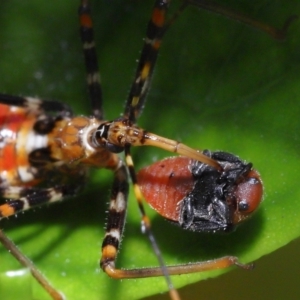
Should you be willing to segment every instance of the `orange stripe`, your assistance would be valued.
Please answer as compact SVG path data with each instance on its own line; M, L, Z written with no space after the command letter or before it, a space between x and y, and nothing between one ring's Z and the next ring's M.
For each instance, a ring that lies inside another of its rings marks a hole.
M160 10L162 9L155 8L153 11L152 17L151 19L154 24L158 27L163 27L165 22L165 10Z
M3 204L5 205L1 205L0 208L0 213L3 217L7 217L12 215L16 212L15 211L12 207L7 204Z
M157 52L160 47L161 45L161 40L159 39L157 39L152 42L152 46Z
M10 107L6 105L0 104L0 126L2 130L4 124L5 124L7 116L8 116L10 111Z
M110 245L105 246L102 250L102 260L105 260L109 259L111 260L115 259L115 258L117 254L117 250L114 246Z
M144 80L149 76L149 73L151 68L151 64L148 60L144 65L142 70L141 73L141 79Z
M92 26L92 22L91 17L87 14L82 14L80 17L80 22L81 26L89 28L93 27Z
M15 144L7 144L3 150L3 169L9 172L15 171L17 167L16 162L15 148Z

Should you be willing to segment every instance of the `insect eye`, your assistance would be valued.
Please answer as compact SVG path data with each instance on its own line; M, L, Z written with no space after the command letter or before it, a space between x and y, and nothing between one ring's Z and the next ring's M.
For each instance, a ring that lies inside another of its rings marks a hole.
M263 188L261 180L259 175L256 170L251 170L247 175L244 181L243 181L237 185L235 193L235 197L237 202L237 208L234 214L234 223L238 223L242 221L251 215L258 207L262 199L263 192Z
M238 211L243 212L247 212L249 209L249 205L247 201L245 200L243 200L239 202L238 205Z

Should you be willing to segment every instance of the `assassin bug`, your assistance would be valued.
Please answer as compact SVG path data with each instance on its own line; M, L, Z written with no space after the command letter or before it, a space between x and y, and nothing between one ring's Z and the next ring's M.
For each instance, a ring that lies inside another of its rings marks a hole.
M51 109L63 112L62 116L60 114L54 119L45 117L42 113L38 113L39 118L37 128L37 132L42 133L52 134L53 123L58 122L63 122L69 115L68 109L62 105L52 103L50 106ZM113 140L109 139L108 142L103 140L103 133L105 133L108 125L106 124L101 127L97 126L97 132L92 143L99 144L105 143L109 151L116 152L123 150L123 146ZM48 161L55 158L49 156L48 150L41 147L44 150L36 152L32 151L30 152L31 156L29 158L30 162L37 168L41 165L48 163ZM39 101L33 101L15 97L10 98L9 96L3 96L3 102L12 104L14 100L16 101L15 105L28 105L32 108L32 104L40 106L41 111L47 109L43 106L47 103L39 103ZM59 175L64 179L66 173L70 171L79 182L84 174L84 171L81 167L75 166L74 169L64 165L61 168L60 164L58 167ZM181 152L181 153L199 160L210 164L213 168L218 169L221 165L214 159L210 160L207 156L203 156L198 152L190 150L192 153ZM57 187L46 191L45 197L48 198L52 196L56 198L58 193L68 195L74 193L75 189L73 188L67 189L65 185L64 187ZM71 150L70 152L67 145L66 150L69 155L74 155L75 158L70 158L75 160L79 157L81 157L81 154L76 153L75 148L72 144ZM85 125L86 118L79 118L75 120L75 127L80 127L82 124ZM72 131L78 129L73 127L73 123L60 137L62 138L67 136ZM93 161L87 159L86 163L97 166L102 166L102 162L97 159ZM27 199L33 198L33 192L29 189L27 189L25 194ZM131 121L135 119L135 113L132 109L129 114ZM136 141L132 140L125 142L129 144L134 145L142 140L140 139ZM6 195L10 195L7 191L8 191L12 194L17 194L16 189L8 190L7 188ZM3 212L8 214L6 209L10 209L14 205L3 207ZM98 109L94 107L94 115L100 117ZM125 121L116 120L117 127ZM125 177L123 166L121 166L122 171L121 176ZM69 140L69 136L66 139L66 145ZM37 111L36 107L31 110L33 111ZM77 137L79 133L75 132L75 136ZM60 162L62 161L61 157L57 160ZM163 141L161 145L166 144L167 143ZM91 95L96 95L93 91ZM142 134L142 138L146 137ZM105 163L104 166L109 167ZM21 203L14 204L16 206ZM159 272L164 268L162 267ZM94 83L93 78L92 81Z

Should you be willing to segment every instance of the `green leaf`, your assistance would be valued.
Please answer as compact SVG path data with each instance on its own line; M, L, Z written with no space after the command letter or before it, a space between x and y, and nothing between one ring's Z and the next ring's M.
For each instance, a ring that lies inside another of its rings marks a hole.
M158 134L181 141L197 149L225 150L253 163L260 172L264 182L265 196L259 212L230 235L209 235L186 232L172 225L147 208L153 224L153 229L167 264L172 264L206 260L228 255L237 255L243 263L253 261L287 244L300 235L300 191L298 182L300 113L299 103L300 93L299 76L300 56L299 21L292 24L285 42L275 41L266 35L231 20L189 7L171 27L164 40L145 110L139 121L140 126ZM105 170L92 170L90 179L84 192L77 197L58 204L39 209L2 221L1 226L20 248L68 299L137 299L166 291L166 284L163 278L115 281L109 278L98 268L112 174ZM0 12L0 91L7 94L36 96L60 100L71 105L78 114L89 114L89 104L85 86L84 68L78 31L77 1L16 1L2 2ZM97 46L105 100L105 115L109 120L118 117L122 111L135 68L153 1L116 1L94 1L93 8ZM140 233L140 218L135 200L131 193L125 236L118 259L118 265L125 268L156 266L157 262L147 238ZM300 1L293 0L288 2L263 0L249 3L245 1L232 1L231 6L279 28L290 14L300 12ZM20 268L7 251L0 247L0 271L4 272L0 280L0 299L19 299L18 275L9 279L5 272ZM223 298L238 298L244 291L249 277L259 274L259 267L251 273L243 271L241 277L229 283L221 279L211 293L222 293ZM133 154L137 170L171 154L149 147L134 149ZM30 276L24 274L21 292L26 299L49 299ZM171 277L178 288L221 273L221 270L199 274L177 276ZM192 288L193 294L189 294L189 286L184 291L189 299L200 296L208 283L204 282ZM262 279L254 282L257 287L263 286ZM274 261L273 275L277 270L278 261ZM290 278L297 275L287 271ZM17 280L12 285L8 280Z

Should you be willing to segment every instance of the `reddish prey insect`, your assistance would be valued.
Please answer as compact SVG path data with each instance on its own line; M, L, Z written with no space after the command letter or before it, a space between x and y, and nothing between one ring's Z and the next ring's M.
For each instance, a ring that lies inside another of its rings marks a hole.
M190 273L225 267L235 264L247 269L252 265L241 265L236 257L230 256L203 262L171 266L166 266L151 229L150 221L144 211L140 187L149 204L164 217L178 224L185 229L196 231L227 231L251 215L259 205L262 197L262 185L258 172L252 169L252 164L244 162L236 156L225 152L198 151L176 141L164 138L139 128L136 123L145 101L162 38L169 26L188 5L205 6L206 1L185 1L171 19L165 20L170 1L164 0L155 1L144 44L135 77L126 104L123 116L112 121L103 121L102 97L89 4L87 0L82 0L79 9L81 35L87 73L87 80L92 108L92 117L74 117L70 108L62 103L54 101L43 101L36 98L12 96L0 93L0 148L1 152L0 169L0 181L1 195L8 201L0 206L0 218L7 217L45 203L55 202L77 193L90 166L110 169L114 174L106 231L102 246L101 267L112 278L138 278L156 276L165 276L172 300L180 298L171 282L170 275ZM148 237L159 262L159 268L118 269L115 264L123 232L127 208L128 188L128 170L132 181L135 194L142 217L142 228ZM183 156L160 161L140 171L137 178L130 152L130 146L155 146ZM0 241L22 264L29 268L35 277L54 299L63 299L61 295L40 273L37 269L0 230ZM116 153L125 152L125 163ZM283 35L284 31L273 31L273 35Z
M149 203L159 214L172 221L180 225L184 229L200 232L206 232L229 231L236 225L250 216L257 208L262 198L263 191L260 177L256 170L252 170L252 164L243 162L237 157L231 154L223 152L210 152L206 150L204 154L216 160L222 167L221 171L204 163L184 157L167 158L141 170L138 175L138 181L143 194Z

